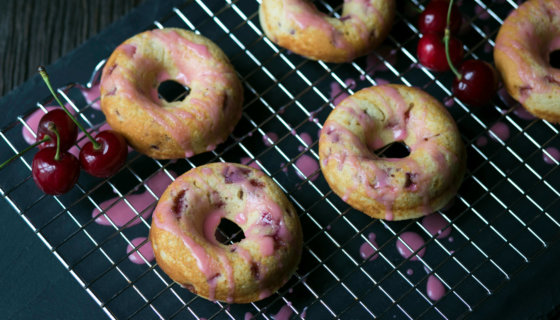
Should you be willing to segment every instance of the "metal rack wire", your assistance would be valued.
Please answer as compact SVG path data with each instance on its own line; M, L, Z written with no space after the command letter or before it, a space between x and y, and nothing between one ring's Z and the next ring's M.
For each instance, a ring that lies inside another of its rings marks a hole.
M384 44L399 58L395 61L378 53L372 53L386 68L372 73L364 57L347 64L331 64L307 60L278 47L263 35L258 22L258 1L227 0L208 2L194 0L176 8L162 21L154 21L154 27L183 27L209 37L224 50L238 71L245 88L245 105L242 119L228 141L209 153L178 161L162 161L131 153L124 169L114 177L102 181L82 176L77 186L67 195L56 197L43 195L34 187L30 174L30 156L25 156L11 165L18 169L1 172L0 193L106 313L111 318L241 318L247 313L268 319L283 306L288 306L296 316L353 318L376 317L411 318L456 318L472 311L528 264L532 258L557 240L560 223L553 213L560 207L557 162L545 149L559 144L557 127L540 120L526 120L515 115L516 108L496 99L495 104L486 110L472 110L451 96L450 75L433 73L417 64L415 48L419 36L415 21L403 10L398 11L393 30ZM286 286L265 300L246 305L230 305L209 302L190 293L171 281L155 264L144 257L145 265L130 264L125 248L134 237L149 234L150 214L159 196L145 181L162 171L170 178L191 168L212 161L242 161L254 164L274 179L298 209L305 234L304 251L300 268ZM296 165L303 155L318 160L316 133L334 105L330 89L333 84L349 94L361 88L377 84L380 79L420 87L445 102L457 122L468 148L469 164L465 181L452 206L441 212L452 232L453 242L433 236L419 221L391 222L371 219L347 206L331 191L318 170L308 175ZM509 11L518 6L513 0L486 2L477 0L465 5L465 48L468 56L491 60L492 39ZM81 121L94 129L103 124L102 115L83 99L76 84L59 89L60 96L77 112ZM30 129L24 119L33 109L0 131L2 153L14 153L26 146L20 130ZM405 231L416 231L427 241L415 253L426 248L426 255L414 261L400 257L395 248L396 242ZM124 202L136 216L123 227L111 221L99 204L117 195L111 207ZM446 289L445 297L435 302L430 299L425 289L428 276L436 276ZM143 189L154 198L150 206L141 209L135 208L127 197ZM376 247L377 260L360 258L359 249L364 242ZM491 130L495 123L502 123L513 132L507 139ZM90 214L94 208L110 221L110 226L99 226ZM337 16L337 9L321 0L317 5ZM407 0L404 7L423 8L423 1ZM104 61L100 61L86 87L91 87ZM544 152L556 164L550 167L541 160ZM275 142L269 139L268 132L275 132L279 137ZM477 142L481 137L490 138L486 146ZM370 232L376 233L376 244L367 237ZM38 102L37 107L45 110L47 100ZM347 83L346 78L355 79L356 85ZM44 207L54 208L46 216ZM304 133L314 137L311 143Z

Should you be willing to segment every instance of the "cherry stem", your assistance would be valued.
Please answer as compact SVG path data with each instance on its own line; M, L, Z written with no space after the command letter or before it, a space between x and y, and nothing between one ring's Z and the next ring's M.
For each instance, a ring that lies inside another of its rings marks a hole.
M56 152L54 158L55 161L59 161L60 159L60 135L55 125L51 123L49 126L49 129L56 134Z
M46 135L42 140L38 141L31 145L27 147L1 164L0 165L0 169L1 169L16 159L20 157L27 152L32 149L44 142L50 140L50 136Z
M94 149L98 150L101 146L89 133L77 120L68 110L60 100L52 87L46 70L43 66L39 66L38 71L43 79L54 98L57 102L70 118L80 129L88 138L92 142Z
M449 25L450 27L450 19L454 0L450 0L447 15L446 22L446 26L443 40L444 40L445 49L446 57L448 64L451 70L459 80L462 78L460 72L456 69L451 60L449 50L450 30Z

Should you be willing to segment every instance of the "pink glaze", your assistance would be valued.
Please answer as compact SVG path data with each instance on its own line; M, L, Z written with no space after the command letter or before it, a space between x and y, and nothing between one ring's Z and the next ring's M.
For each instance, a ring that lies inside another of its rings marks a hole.
M308 133L305 132L300 134L301 139L305 142L305 145L306 143L308 147L309 146L311 145L313 141L311 137Z
M259 294L259 300L261 300L268 297L273 293L266 289L263 289Z
M489 129L491 133L489 135L490 138L494 140L499 140L496 138L498 138L503 141L507 140L510 136L510 132L509 128L506 123L501 122L497 122Z
M382 86L385 95L389 97L393 102L396 106L396 113L394 113L392 118L389 119L389 124L393 123L393 128L392 126L395 141L403 141L407 136L407 122L405 114L408 109L408 107L402 96L396 88L389 86ZM388 108L385 110L389 110Z
M380 55L388 64L393 65L397 64L397 50L388 46L383 46L374 52L373 52L366 57L366 73L373 76L375 72L380 71L387 71L388 68L383 61L376 55Z
M407 275L411 276L411 275L415 274L414 273L413 269L410 268L406 270Z
M29 129L23 125L22 130L22 135L24 139L28 144L32 144L36 142L36 138L35 133L37 132L38 126L40 119L46 114L42 109L38 109L26 118L25 121L29 127ZM48 112L55 109L60 109L60 107L52 106L46 106L45 108ZM68 110L73 114L75 113L74 109L67 103L65 105Z
M132 58L135 55L137 48L135 45L124 43L126 44L122 44L116 49L122 51L128 56Z
M428 296L431 300L436 301L440 299L444 296L446 291L444 286L440 280L436 277L432 275L428 276L426 291Z
M444 105L449 108L453 106L454 104L455 103L453 98L448 96L443 99Z
M222 219L225 215L224 211L220 209L213 211L206 215L203 225L204 236L208 242L215 244L220 243L216 239L215 234L216 230Z
M297 175L303 180L307 178L311 181L314 181L318 176L319 164L315 159L305 154L296 159L295 166L301 171L296 171Z
M285 305L278 311L279 312L271 317L275 320L289 320L293 312L293 311L291 308L291 303L287 302L289 303Z
M449 242L453 242L454 240L454 239L451 235L448 239Z
M560 161L560 151L558 148L554 147L549 147L543 150L543 158L544 162L551 165L555 165L559 163ZM544 150L545 151L547 152L545 154Z
M91 88L89 88L81 86L79 88L87 103L90 104L93 109L100 110L100 86L99 81L91 86Z
M377 85L383 85L388 84L391 82L387 80L382 78L376 78L374 79Z
M126 202L117 198L113 198L103 202L98 206L105 211L105 215L99 215L100 211L96 208L92 211L92 216L97 224L110 226L111 224L107 217L118 227L122 227L128 223L127 228L142 222L138 218L132 221L137 215ZM124 197L137 212L145 219L149 218L153 210L148 210L149 206L154 205L157 199L148 192L150 191L146 191L140 194L133 194ZM154 193L157 197L161 196L167 187L172 181L165 172L161 171L145 181L146 184ZM174 177L175 175L173 172L169 171Z
M487 137L481 136L476 140L476 145L481 147L487 145L488 141Z
M330 85L330 97L334 105L336 106L343 100L347 97L349 96L349 94L342 90L341 86L336 82L332 82Z
M266 146L270 146L276 143L278 139L278 135L276 133L272 132L267 132L263 137L263 141Z
M244 320L250 320L254 318L252 317L254 317L252 313L248 312L246 312L244 316Z
M149 262L154 261L154 253L152 248L151 243L146 237L139 237L131 240L132 246L128 244L127 249L128 259L132 262L136 264L144 264L145 262L143 258ZM136 251L132 252L135 248L139 249Z
M377 252L377 248L379 247L375 241L377 236L373 233L369 233L368 236L369 243L365 242L361 245L360 250L360 256L364 259L375 260L378 256Z
M451 226L448 227L449 223L445 220L441 214L436 212L430 215L426 216L422 219L422 224L427 231L433 236L437 236L438 239L444 238L448 236L451 232Z
M249 157L243 157L240 159L240 163L246 165L247 165L256 169L261 170L261 167L259 166L259 162L260 161L256 160L252 162L250 161L253 160Z
M479 5L476 5L475 8L475 14L478 18L482 20L486 20L490 18L490 15L487 10L483 8Z
M400 235L400 239L397 239L396 244L397 249L401 256L406 259L410 257L410 261L416 261L420 258L424 256L426 249L427 248L423 248L417 252L415 256L411 257L413 253L422 247L425 243L422 237L418 234L414 232L405 232ZM404 244L406 243L412 250L412 251Z
M520 105L514 109L513 112L513 113L521 119L526 120L531 120L538 119L530 113L521 105Z

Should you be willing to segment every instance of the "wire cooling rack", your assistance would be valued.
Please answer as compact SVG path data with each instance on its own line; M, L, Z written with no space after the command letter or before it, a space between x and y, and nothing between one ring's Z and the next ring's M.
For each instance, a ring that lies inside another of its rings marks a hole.
M0 194L29 225L110 318L241 318L247 315L269 319L277 312L303 318L456 318L466 315L481 305L513 276L530 265L529 261L558 239L559 174L553 148L560 145L557 128L546 121L527 118L514 102L496 98L492 107L473 110L451 97L451 75L433 73L417 64L416 45L419 38L415 14L426 3L413 0L401 1L392 31L382 47L371 55L346 64L332 64L310 61L277 46L264 36L258 24L258 1L207 1L195 0L174 8L164 19L152 22L154 28L177 27L193 30L215 41L230 58L244 84L245 100L242 119L229 139L212 152L176 161L159 161L131 152L125 167L115 176L105 180L95 179L82 174L76 187L66 195L54 197L44 195L34 186L30 173L31 155L25 155L0 173ZM162 174L171 179L191 168L213 161L242 162L257 166L274 179L298 209L304 232L304 251L298 271L284 287L267 299L246 305L228 305L199 298L171 281L149 258L142 256L143 264L131 264L126 248L134 238L148 235L152 211L158 199L158 191L145 181ZM453 203L440 212L450 236L437 238L424 226L421 219L402 222L374 220L350 208L332 193L318 169L310 171L298 161L318 162L317 136L322 124L340 96L386 81L420 87L444 102L457 122L468 150L468 171L463 184ZM492 61L493 39L506 16L519 3L509 0L475 1L461 4L465 19L461 35L468 56ZM24 119L39 108L43 110L53 102L47 97L34 108L0 130L0 148L3 159L26 147L21 131L30 129ZM60 95L86 125L96 129L104 123L103 115L83 97L79 83L59 88ZM425 243L414 252L426 251L417 261L400 257L395 245L402 234L410 231L420 234ZM123 225L111 221L108 226L96 223L111 207L128 207L135 215ZM435 278L445 289L445 295L437 301L431 300L426 288L428 279ZM140 193L152 198L140 210L132 205L131 196ZM359 254L364 245L376 247L375 259L364 259ZM341 12L326 2L317 2L318 6L336 16ZM100 61L86 87L92 87L104 61ZM109 208L100 208L103 201L109 201ZM101 214L91 216L94 209L101 210Z

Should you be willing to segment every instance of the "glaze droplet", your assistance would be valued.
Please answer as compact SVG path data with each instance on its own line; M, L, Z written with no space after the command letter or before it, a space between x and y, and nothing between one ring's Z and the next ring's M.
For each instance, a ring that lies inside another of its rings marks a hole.
M425 254L426 248L422 248L415 256L411 257L413 253L417 251L421 247L423 246L425 242L421 236L414 232L405 232L400 235L400 239L397 239L396 244L397 249L401 256L406 259L410 257L410 261L416 261ZM406 243L412 250L411 252L405 244Z
M432 275L428 276L426 291L428 296L431 300L436 301L440 299L444 296L446 291L444 286L440 280L436 277Z

